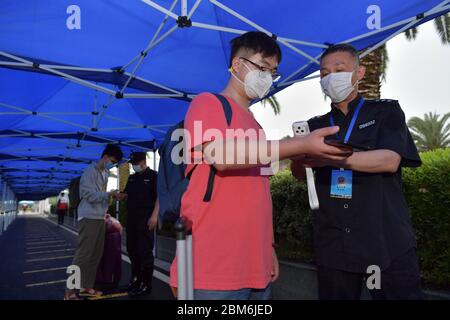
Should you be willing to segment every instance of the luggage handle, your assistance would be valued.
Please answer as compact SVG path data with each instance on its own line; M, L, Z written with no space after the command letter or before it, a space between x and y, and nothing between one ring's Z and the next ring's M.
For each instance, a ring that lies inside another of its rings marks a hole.
M194 300L193 275L192 243L192 221L191 221L184 217L180 217L175 224L176 241L177 249L177 272L178 276L177 281L178 286L177 295L178 300Z

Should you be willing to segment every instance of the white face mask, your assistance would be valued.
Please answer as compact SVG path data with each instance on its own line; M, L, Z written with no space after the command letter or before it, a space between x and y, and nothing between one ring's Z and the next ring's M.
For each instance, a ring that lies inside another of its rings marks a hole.
M348 97L355 87L360 81L356 81L352 86L352 76L354 71L350 72L345 72L331 73L320 80L321 87L323 92L331 99L333 103L338 103L344 101Z
M236 79L242 84L244 85L245 92L250 99L263 98L269 91L272 85L273 81L272 76L270 72L264 72L260 70L251 70L244 62L244 66L250 71L246 75L243 83L231 70L232 76Z
M141 165L132 165L133 170L137 173L140 173L142 170L143 169L139 166Z

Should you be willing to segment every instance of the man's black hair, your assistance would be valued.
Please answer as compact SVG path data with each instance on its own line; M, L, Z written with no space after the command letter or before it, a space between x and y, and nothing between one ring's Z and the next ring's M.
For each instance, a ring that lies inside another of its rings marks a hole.
M123 154L119 146L114 144L108 144L105 148L102 154L102 158L105 155L112 157L114 157L117 161L121 161L123 157Z
M359 66L360 62L359 56L357 51L354 47L349 44L341 43L343 44L339 44L333 45L327 48L323 53L321 57L321 61L325 56L338 52L346 52L350 54L355 60L355 63Z
M250 31L235 38L231 40L231 49L230 62L229 67L231 67L233 59L235 58L240 49L246 49L254 54L261 53L263 57L269 57L276 56L279 64L281 61L282 55L281 50L275 39L267 35L266 33L258 31Z
M130 162L135 165L136 164L137 164L143 160L146 160L146 152L133 152L130 157Z

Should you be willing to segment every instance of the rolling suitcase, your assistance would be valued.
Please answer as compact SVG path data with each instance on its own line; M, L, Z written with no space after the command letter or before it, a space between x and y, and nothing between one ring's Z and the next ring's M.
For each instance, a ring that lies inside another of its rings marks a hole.
M119 283L121 279L122 267L122 263L121 256L122 252L121 247L121 233L117 231L108 232L108 230L105 235L105 241L103 255L101 260L97 269L96 280L96 284L104 286L109 286L116 287Z
M183 217L180 217L175 224L177 255L177 272L178 276L177 283L178 287L177 292L177 300L194 300L193 271L192 239L192 222Z

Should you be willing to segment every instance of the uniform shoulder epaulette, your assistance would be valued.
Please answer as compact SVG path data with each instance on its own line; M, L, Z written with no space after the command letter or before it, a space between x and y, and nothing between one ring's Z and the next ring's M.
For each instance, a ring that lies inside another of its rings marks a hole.
M375 99L371 100L365 100L369 103L377 103L394 104L398 104L398 100L392 99Z

